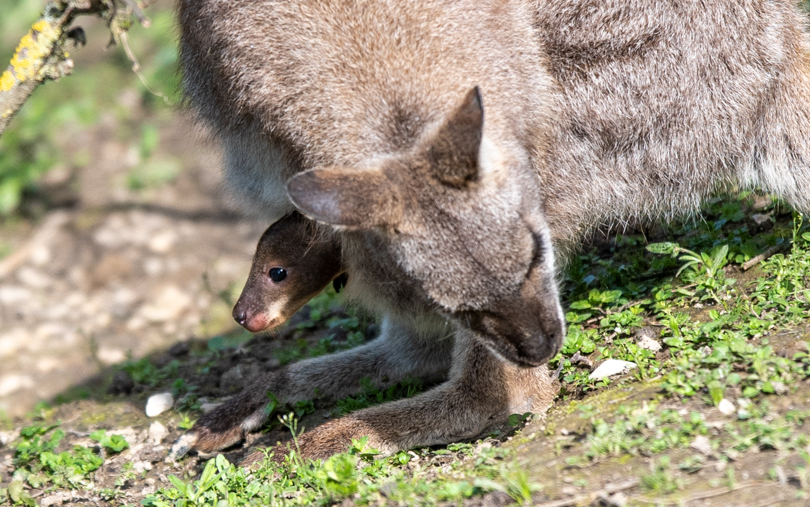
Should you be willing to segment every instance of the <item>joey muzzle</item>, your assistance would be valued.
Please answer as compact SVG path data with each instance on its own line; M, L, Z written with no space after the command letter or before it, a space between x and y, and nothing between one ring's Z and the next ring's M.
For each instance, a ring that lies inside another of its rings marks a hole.
M232 311L232 315L235 321L246 329L251 332L257 332L262 331L268 328L270 323L267 318L264 309L260 303L257 304L249 299L242 295L237 302Z

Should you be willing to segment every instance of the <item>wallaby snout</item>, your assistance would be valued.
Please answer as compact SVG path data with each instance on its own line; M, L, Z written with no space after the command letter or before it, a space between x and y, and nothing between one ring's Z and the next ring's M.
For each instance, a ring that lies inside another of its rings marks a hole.
M538 366L553 358L561 348L565 333L565 324L555 276L553 253L548 236L542 232L534 234L535 251L533 260L520 291L512 297L504 298L495 302L493 307L484 310L461 312L455 316L461 323L473 331L496 354L521 366L530 367ZM526 225L543 230L541 225L531 220Z
M242 294L233 309L232 314L235 321L249 331L255 333L274 328L282 324L289 317L281 312L267 306L262 299L257 300L250 297L253 288L246 286Z
M266 230L259 241L247 282L232 312L234 320L251 332L259 332L279 327L308 301L342 273L340 244L332 238L319 236L310 223L297 213L292 213L273 224ZM335 285L345 284L345 275Z

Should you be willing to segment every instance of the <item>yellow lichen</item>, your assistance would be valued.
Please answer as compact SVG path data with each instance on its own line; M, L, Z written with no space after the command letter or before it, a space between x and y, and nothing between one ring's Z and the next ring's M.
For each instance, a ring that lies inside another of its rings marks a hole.
M0 91L7 91L11 89L14 85L15 81L10 70L6 70L0 77Z
M23 82L29 79L38 78L37 74L45 59L52 52L53 46L60 36L60 28L52 26L47 20L40 20L32 26L31 30L21 40L11 60L11 65L0 77L0 92L8 91L18 82Z

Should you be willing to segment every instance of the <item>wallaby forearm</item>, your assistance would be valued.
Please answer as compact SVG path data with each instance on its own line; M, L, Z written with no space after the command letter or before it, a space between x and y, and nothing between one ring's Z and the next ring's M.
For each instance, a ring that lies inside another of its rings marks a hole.
M353 439L369 436L368 446L386 454L413 447L442 444L476 437L489 427L502 422L512 413L531 411L543 414L550 405L556 392L546 366L531 368L521 368L498 359L468 333L462 333L454 353L455 365L447 382L417 396L358 411L342 418L329 421L300 436L298 441L303 457L324 458L336 452L344 452ZM276 449L276 460L285 454L285 449Z
M178 442L172 452L181 455L191 446L204 451L219 449L237 442L248 432L259 428L268 418L265 408L271 400L270 393L278 402L289 403L316 398L326 401L333 401L362 391L361 379L366 379L379 388L411 377L434 383L447 377L453 356L453 339L414 339L411 332L396 325L385 323L381 337L356 348L330 355L301 361L264 375L238 395L200 418L191 433Z

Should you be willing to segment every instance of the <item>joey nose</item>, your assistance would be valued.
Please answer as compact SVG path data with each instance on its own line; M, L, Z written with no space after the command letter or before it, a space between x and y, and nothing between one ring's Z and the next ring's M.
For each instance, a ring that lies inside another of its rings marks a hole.
M244 327L248 319L247 312L243 309L242 309L238 303L234 308L232 315L236 322Z

